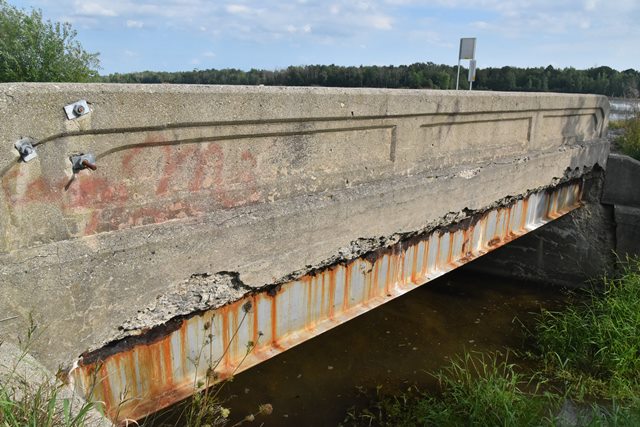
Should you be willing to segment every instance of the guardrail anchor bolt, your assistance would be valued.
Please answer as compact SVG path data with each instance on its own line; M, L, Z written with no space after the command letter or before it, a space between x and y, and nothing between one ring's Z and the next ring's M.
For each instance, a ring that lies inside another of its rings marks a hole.
M28 162L32 160L37 157L37 153L33 145L36 142L32 139L27 137L19 140L14 143L14 146L20 154L22 161Z
M74 109L74 113L79 116L83 114L85 112L85 108L83 105L77 104L79 105L75 105Z
M97 169L96 160L95 156L90 153L82 154L71 156L70 160L71 160L73 170L74 174L82 170L87 169L94 171Z

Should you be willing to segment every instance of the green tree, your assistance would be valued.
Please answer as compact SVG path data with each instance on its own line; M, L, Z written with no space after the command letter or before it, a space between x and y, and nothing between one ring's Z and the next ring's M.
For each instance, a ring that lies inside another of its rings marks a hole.
M0 0L0 82L24 81L33 82L81 82L90 81L98 78L98 72L99 64L98 53L87 53L76 39L76 32L69 23L53 23L49 20L44 21L40 10L32 10L28 13L9 4L4 0Z

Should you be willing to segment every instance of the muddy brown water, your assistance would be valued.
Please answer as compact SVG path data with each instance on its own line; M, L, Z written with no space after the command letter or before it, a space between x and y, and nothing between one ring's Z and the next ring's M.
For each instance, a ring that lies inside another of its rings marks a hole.
M258 416L255 421L243 425L286 426L334 426L343 421L349 409L366 399L359 390L373 390L380 386L383 393L399 393L414 384L426 391L437 387L431 373L446 365L450 358L465 351L492 352L513 348L520 349L527 345L520 322L529 325L542 307L554 310L566 304L568 297L562 289L509 279L478 274L467 268L461 268L410 292L238 375L232 381L225 384L219 394L224 406L231 410L231 425L257 410L259 404L270 403L274 412L268 416ZM178 405L154 416L153 426L184 425L180 415L183 408Z

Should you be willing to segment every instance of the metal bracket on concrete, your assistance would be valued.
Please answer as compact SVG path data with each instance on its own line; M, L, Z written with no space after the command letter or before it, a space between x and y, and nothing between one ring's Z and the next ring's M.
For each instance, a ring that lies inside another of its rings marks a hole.
M24 162L28 162L32 160L37 157L37 153L33 145L35 142L32 138L26 137L15 142L14 146L20 154L21 158Z
M76 102L65 106L64 109L68 119L71 120L75 119L88 114L91 112L88 104L86 100L80 100Z
M70 160L71 160L73 170L74 174L82 170L86 169L90 169L95 171L97 169L96 162L96 156L90 153L86 154L82 154L71 156Z

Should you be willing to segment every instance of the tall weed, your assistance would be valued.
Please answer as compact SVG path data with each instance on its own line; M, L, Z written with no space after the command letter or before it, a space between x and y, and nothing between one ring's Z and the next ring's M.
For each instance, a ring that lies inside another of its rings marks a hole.
M624 268L624 273L619 279L604 279L604 290L593 290L590 294L588 302L557 312L543 311L535 331L540 353L548 370L571 386L581 399L586 394L595 397L614 398L629 398L640 395L640 260L629 260Z

